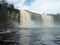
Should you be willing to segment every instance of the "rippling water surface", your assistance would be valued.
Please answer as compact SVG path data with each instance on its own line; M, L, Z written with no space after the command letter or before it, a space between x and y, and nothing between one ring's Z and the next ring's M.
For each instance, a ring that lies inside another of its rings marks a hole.
M20 29L20 44L23 45L60 45L60 28L24 28Z

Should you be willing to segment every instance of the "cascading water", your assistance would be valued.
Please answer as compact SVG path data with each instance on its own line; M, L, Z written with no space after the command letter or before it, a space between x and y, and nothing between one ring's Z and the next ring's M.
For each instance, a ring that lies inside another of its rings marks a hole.
M20 22L20 27L27 28L33 27L33 22L31 20L31 14L29 12L25 11L20 11L20 20L21 24Z
M46 15L41 15L42 19L43 23L42 21L43 25L43 26L48 27L52 27L54 22L53 19L53 17L49 15L48 15L44 14Z

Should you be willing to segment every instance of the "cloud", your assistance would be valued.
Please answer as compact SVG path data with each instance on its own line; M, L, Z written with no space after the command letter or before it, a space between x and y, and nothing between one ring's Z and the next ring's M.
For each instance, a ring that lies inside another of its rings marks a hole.
M56 1L51 0L47 0L43 1L45 0L40 0L38 1L36 0L29 9L31 11L39 13L56 13L60 12L60 0Z
M21 10L24 9L22 10L27 9L27 8L28 7L23 5L25 1L26 0L7 0L8 3L12 4L13 3L15 7L16 8Z
M17 8L21 10L27 10L38 13L59 13L60 11L60 0L33 0L35 1L30 3L32 4L30 6L26 5L23 4L27 3L25 1L27 0L8 0L9 3L13 2L15 6L15 8Z
M26 10L30 7L25 5L24 4L25 0L22 0L22 1L16 4L15 3L15 8L17 8L21 10Z
M6 0L7 2L11 4L11 3L15 4L22 1L18 0Z

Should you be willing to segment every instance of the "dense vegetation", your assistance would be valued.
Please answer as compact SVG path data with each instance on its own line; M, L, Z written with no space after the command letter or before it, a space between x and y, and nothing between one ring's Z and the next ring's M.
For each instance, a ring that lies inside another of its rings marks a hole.
M13 4L9 4L2 0L0 3L0 28L13 27L15 26L14 22L19 23L20 22L19 18L20 20L20 11L17 9L15 9Z

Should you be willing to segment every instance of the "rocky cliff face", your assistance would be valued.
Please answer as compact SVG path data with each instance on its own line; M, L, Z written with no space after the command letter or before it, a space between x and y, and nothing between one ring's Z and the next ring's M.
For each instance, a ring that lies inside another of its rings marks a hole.
M20 27L29 28L34 28L47 27L56 27L60 26L60 15L53 15L43 14L39 14L25 10L22 11L21 9L20 14Z

